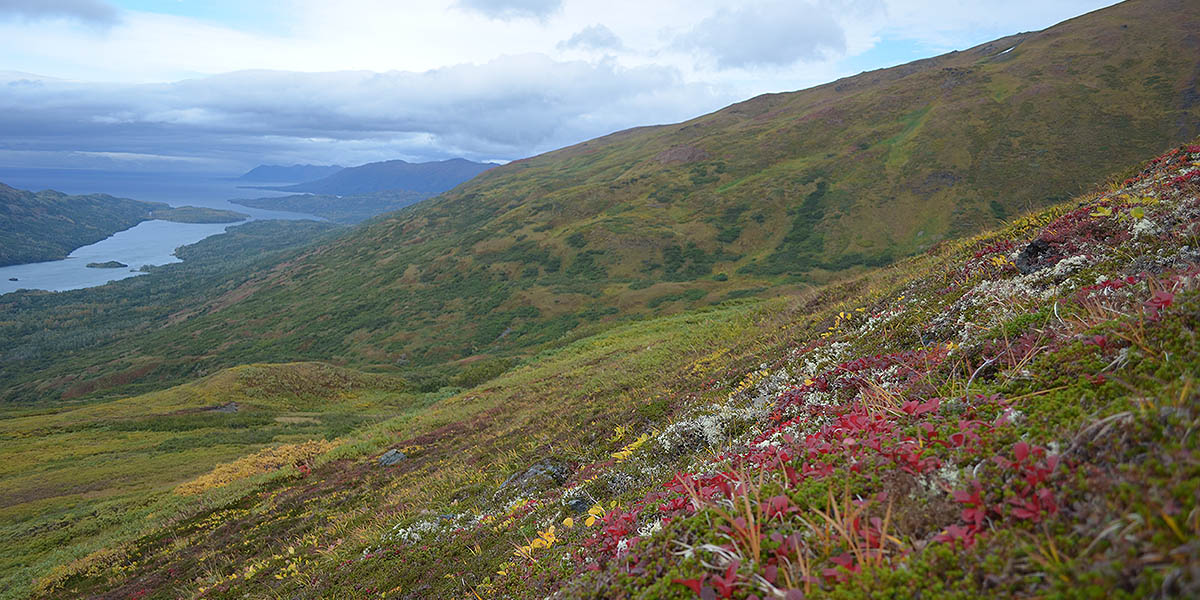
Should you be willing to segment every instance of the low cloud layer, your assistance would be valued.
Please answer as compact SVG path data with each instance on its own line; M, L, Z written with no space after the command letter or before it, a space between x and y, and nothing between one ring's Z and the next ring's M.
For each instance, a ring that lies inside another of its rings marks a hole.
M715 59L717 66L723 68L748 68L766 66L785 66L801 60L822 59L825 55L843 52L846 48L845 32L834 16L832 7L783 0L763 3L739 5L735 8L724 8L702 21L694 29L678 38L677 43L680 47L701 52Z
M63 18L72 19L91 24L107 26L117 22L118 12L113 6L101 0L0 0L0 18L16 17L33 20Z
M278 161L349 163L399 157L423 160L459 156L482 160L519 158L634 125L675 120L730 102L705 86L686 85L674 69L652 66L625 69L610 62L555 61L541 54L503 57L483 65L461 65L419 73L354 71L325 73L247 71L165 84L104 84L16 79L0 84L0 130L6 131L4 148L11 151L7 159L60 151L68 142L76 163L101 152L192 161L196 167Z
M562 0L459 0L459 6L485 15L492 18L502 19L521 18L532 18L543 19L562 9Z
M606 50L619 50L623 48L623 44L618 36L609 28L601 24L595 24L584 28L569 38L557 44L557 49Z

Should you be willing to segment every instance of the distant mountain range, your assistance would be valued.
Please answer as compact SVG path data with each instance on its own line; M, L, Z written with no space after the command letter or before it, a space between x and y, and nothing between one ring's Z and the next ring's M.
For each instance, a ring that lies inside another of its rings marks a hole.
M195 207L172 207L164 203L140 201L103 194L69 195L51 190L36 192L18 190L0 182L0 266L38 262L61 259L77 248L97 242L146 220L158 219L194 223L230 223L245 220L248 216L237 212Z
M325 165L298 164L290 166L270 165L260 165L249 171L237 179L248 182L279 183L306 182L320 179L341 171L343 167L336 165Z
M352 195L401 190L432 196L449 190L496 166L490 163L479 163L457 158L438 162L415 163L399 160L370 163L355 167L342 169L321 179L287 186L265 186L261 189L340 195Z
M402 190L394 190L364 194L342 195L318 194L301 194L279 197L269 197L250 199L234 199L229 202L249 207L279 211L285 211L315 215L336 223L347 224L354 224L378 215L408 207L429 197L429 194Z

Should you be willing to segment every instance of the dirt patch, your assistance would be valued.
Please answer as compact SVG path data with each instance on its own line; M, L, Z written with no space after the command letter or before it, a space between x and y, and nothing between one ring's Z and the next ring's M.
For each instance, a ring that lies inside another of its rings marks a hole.
M74 385L62 394L62 399L67 400L83 396L95 391L129 384L143 377L155 369L159 365L155 363L150 363L145 365L127 370L107 376L87 381Z
M706 160L712 157L710 153L700 148L692 146L676 146L661 152L654 157L655 162L665 165L674 165L691 163Z

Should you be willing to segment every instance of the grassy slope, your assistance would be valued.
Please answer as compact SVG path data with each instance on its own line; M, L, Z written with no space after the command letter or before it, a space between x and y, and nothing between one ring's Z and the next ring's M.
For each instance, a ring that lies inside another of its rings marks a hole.
M1191 3L1175 0L1134 0L1048 29L794 93L765 95L681 124L630 130L494 169L452 192L368 226L254 279L215 300L189 320L122 346L119 358L95 355L80 359L106 375L154 362L144 381L171 381L184 365L203 370L258 360L329 360L396 367L441 364L483 354L512 354L557 345L627 318L664 314L737 296L827 281L928 248L939 240L976 230L1007 215L1060 200L1146 154L1197 134L1200 106L1194 103L1200 14ZM51 386L34 395L24 382L9 397L40 398L65 389ZM80 362L48 366L49 375L78 370Z
M782 597L792 587L811 597L1113 596L1193 596L1200 587L1194 548L1200 536L1200 448L1196 445L1200 311L1200 145L1156 160L1130 180L835 286L775 300L736 303L613 329L534 359L495 380L345 438L337 449L311 461L311 473L285 467L269 479L209 490L204 501L144 526L135 542L92 552L82 544L55 556L65 564L36 582L42 596L237 598L248 595L311 598L543 597L556 590L568 597ZM502 487L507 477L548 459L565 471L565 481ZM409 458L386 470L373 460L386 448L404 448ZM1046 250L1029 261L1021 252L1035 239Z
M0 589L7 589L61 557L64 548L90 547L119 534L124 527L156 512L177 510L190 499L171 490L212 470L216 465L232 462L270 446L336 438L361 427L425 405L423 397L405 393L405 382L388 376L364 374L317 363L239 366L182 386L120 400L47 410L14 410L5 412L0 420L5 459L0 471L0 572L5 573ZM285 466L304 457L304 449L290 448L291 455L274 466ZM239 472L240 477L256 474L257 468Z

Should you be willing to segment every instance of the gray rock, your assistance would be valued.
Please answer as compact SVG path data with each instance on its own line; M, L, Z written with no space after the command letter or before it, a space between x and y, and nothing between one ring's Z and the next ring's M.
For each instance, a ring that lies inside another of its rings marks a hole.
M576 498L570 501L566 504L566 508L576 515L579 515L584 513L592 506L588 499L581 497L580 498Z
M1021 274L1029 274L1053 265L1058 259L1053 253L1051 244L1041 239L1034 240L1021 251L1016 259L1015 265Z
M533 490L560 486L568 480L572 472L570 466L563 462L553 459L544 459L528 468L509 477L499 488L496 495L508 492L523 494Z
M395 449L391 449L382 455L379 459L379 466L386 467L394 465L400 462L406 458L405 454Z

